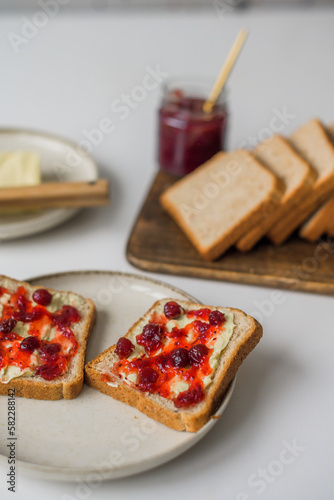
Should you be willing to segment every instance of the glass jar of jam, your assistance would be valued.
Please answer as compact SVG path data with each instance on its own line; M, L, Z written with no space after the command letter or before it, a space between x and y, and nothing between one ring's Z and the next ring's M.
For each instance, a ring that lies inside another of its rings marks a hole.
M187 174L208 160L215 154L224 149L224 143L227 119L226 96L224 91L210 112L203 112L203 105L211 90L211 85L207 83L189 83L180 81L164 84L162 104L159 110L158 143L158 161L161 169L177 177L181 177Z

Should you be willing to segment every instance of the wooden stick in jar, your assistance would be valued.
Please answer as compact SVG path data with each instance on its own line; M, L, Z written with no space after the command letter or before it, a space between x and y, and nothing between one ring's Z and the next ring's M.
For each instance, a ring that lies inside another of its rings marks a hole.
M0 208L13 209L29 209L82 207L103 206L109 204L110 200L109 195L109 183L107 179L101 179L89 182L45 183L35 186L8 188L0 189Z
M234 65L243 46L249 32L246 29L242 29L239 33L222 67L214 85L208 98L203 105L203 111L207 113L211 112L213 107L219 96Z

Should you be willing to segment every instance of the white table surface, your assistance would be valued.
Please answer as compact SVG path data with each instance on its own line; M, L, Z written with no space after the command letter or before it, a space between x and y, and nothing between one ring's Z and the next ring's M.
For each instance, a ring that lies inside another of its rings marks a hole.
M155 170L155 115L159 97L159 90L149 91L147 98L123 120L109 108L112 102L141 83L148 65L175 76L179 74L214 76L240 27L249 26L251 35L230 81L231 122L229 147L234 147L268 127L275 108L296 115L285 128L286 134L313 116L319 116L326 122L333 120L334 65L332 56L334 40L334 10L243 11L219 17L216 11L199 12L113 13L109 11L75 14L62 10L15 54L6 35L10 32L20 33L24 15L31 19L33 12L9 14L2 12L0 20L0 125L32 128L57 133L78 142L84 138L83 131L95 128L103 118L113 119L116 129L92 150L103 175L109 177L112 184L112 207L83 212L71 222L39 236L0 244L1 274L22 278L65 270L102 269L138 272L125 260L125 247L130 230ZM334 417L333 388L333 298L286 291L264 320L264 338L239 371L236 390L224 416L205 439L181 457L160 468L135 477L102 484L96 489L78 489L78 485L38 482L19 474L16 495L7 492L3 469L0 484L0 498L64 500L69 499L181 499L198 498L242 500L262 498L273 500L279 499L328 500L334 495L333 465L334 453L333 423ZM205 303L236 306L252 314L273 298L271 289L164 275L151 274L191 293ZM300 449L294 456L282 450L294 441Z

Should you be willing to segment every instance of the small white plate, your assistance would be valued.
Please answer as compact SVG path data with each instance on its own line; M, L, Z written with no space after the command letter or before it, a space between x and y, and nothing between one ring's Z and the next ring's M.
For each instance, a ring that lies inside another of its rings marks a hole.
M98 176L97 166L92 157L84 152L80 147L68 141L52 135L27 130L9 129L0 129L0 151L33 150L39 153L41 159L42 181L47 182L94 181ZM81 209L68 209L57 209L43 210L20 215L0 215L0 240L14 239L42 232L66 221L75 215Z
M135 409L85 385L82 391L75 400L43 401L16 398L16 420L18 471L39 478L68 481L85 480L100 481L132 475L153 468L170 460L187 450L201 439L216 423L217 419L212 419L197 433L175 431L147 417ZM169 285L144 277L123 273L87 271L89 272L64 273L31 279L31 283L62 290L71 290L93 299L97 307L97 321L89 342L86 358L87 362L111 345L157 300L168 297L177 299L196 300L186 293ZM0 426L2 439L0 443L0 464L7 468L7 396L0 397ZM220 417L229 402L235 383L234 379L216 415Z

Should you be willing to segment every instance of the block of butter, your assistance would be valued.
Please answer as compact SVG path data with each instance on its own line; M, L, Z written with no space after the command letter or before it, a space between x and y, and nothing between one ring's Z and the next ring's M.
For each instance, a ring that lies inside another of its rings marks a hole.
M33 151L0 151L0 188L21 187L38 185L41 184L41 173L40 158L38 153ZM23 213L31 212L31 210L0 209L0 215L20 214Z
M20 187L37 185L41 183L41 175L40 158L37 152L31 151L2 151L0 154L0 188L13 187Z

